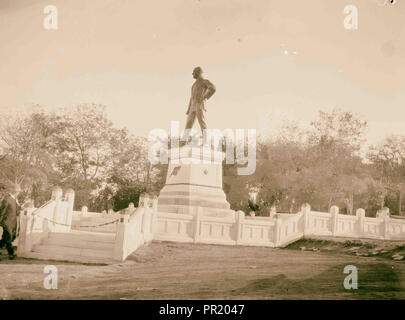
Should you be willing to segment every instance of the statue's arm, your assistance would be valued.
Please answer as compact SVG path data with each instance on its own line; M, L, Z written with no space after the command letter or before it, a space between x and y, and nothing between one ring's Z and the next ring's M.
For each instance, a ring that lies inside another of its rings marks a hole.
M206 89L203 98L203 100L208 99L216 92L216 88L215 87L209 80L205 80Z

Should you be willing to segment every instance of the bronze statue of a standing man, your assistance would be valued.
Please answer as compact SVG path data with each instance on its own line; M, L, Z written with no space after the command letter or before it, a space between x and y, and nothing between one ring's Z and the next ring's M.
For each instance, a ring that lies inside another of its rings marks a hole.
M204 131L207 127L204 117L205 105L205 100L209 99L215 92L216 90L215 86L208 80L202 77L203 70L199 67L195 67L192 73L193 78L196 79L192 87L191 92L191 96L187 112L186 111L187 116L186 129L191 129L197 116L197 118L202 132L204 135Z

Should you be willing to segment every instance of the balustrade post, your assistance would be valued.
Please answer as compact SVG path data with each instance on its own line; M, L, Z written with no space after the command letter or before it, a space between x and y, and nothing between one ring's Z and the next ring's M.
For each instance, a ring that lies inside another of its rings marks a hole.
M49 218L54 222L50 222L49 227L50 225L50 231L55 231L59 230L61 226L56 224L55 222L60 222L58 218L59 218L59 213L62 208L62 199L63 193L61 188L57 186L53 188L52 193L52 200L56 201L55 202L55 205L53 209L52 217Z
M389 209L388 207L384 207L382 211L382 215L381 216L383 220L383 237L385 240L389 240L390 239L389 232L389 224L390 220L389 215Z
M81 215L83 216L87 216L88 210L87 206L83 206L81 209Z
M330 208L331 218L331 227L332 235L335 237L338 231L338 223L339 207L338 207L334 205Z
M154 196L153 201L153 207L152 205L153 211L152 216L151 227L150 231L152 235L152 240L154 235L157 230L158 224L158 197L156 196Z
M301 207L303 223L303 236L305 236L309 234L310 233L309 226L309 217L311 210L311 208L309 204L308 203L304 203Z
M133 202L132 202L130 203L129 204L127 209L127 213L129 214L131 214L135 211L135 207Z
M150 225L152 217L152 209L148 207L152 204L150 200L148 204L143 213L142 212L139 214L142 214L142 224L141 232L143 235L144 240L145 242L151 240L150 237L149 232L150 234Z
M365 210L361 208L360 208L356 210L356 214L358 221L358 236L361 237L364 233L364 226L365 214Z
M278 216L276 216L275 219L275 224L274 229L275 227L274 234L274 247L276 247L279 245L281 238L280 240L281 230L281 226L282 222L280 217Z
M239 243L243 241L243 225L245 217L245 213L242 211L238 211L235 213L236 217L236 242L235 240L236 245L241 244Z
M117 224L116 233L113 256L114 260L123 261L126 257L126 250L127 242L126 235L129 219L129 215L125 215L121 216L119 221Z
M66 212L66 216L64 220L65 222L68 226L66 226L66 230L68 233L71 229L72 220L73 216L73 209L74 205L75 193L73 189L68 189L65 194L65 198L67 202L68 203Z

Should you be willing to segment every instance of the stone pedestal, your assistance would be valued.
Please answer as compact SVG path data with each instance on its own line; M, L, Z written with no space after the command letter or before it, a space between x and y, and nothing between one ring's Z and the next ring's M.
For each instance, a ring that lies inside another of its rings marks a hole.
M198 147L190 148L186 146L179 149L173 149L169 150L169 162L166 183L158 198L158 211L162 212L186 214L196 215L198 206L203 208L203 215L218 216L227 216L234 213L226 199L225 193L222 188L222 162L224 158L224 152L212 150L210 147Z

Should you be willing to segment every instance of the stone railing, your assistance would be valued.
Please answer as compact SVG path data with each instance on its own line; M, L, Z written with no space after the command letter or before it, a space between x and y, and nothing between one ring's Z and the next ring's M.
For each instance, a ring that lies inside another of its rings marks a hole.
M35 244L39 244L41 240L47 237L49 232L69 232L71 228L73 212L74 196L74 191L70 189L65 192L64 199L63 197L62 189L58 187L53 189L51 200L49 201L39 208L30 207L25 209L20 215L19 219L20 229L18 239L18 247L17 254L21 256L30 251Z
M128 207L128 210L125 210L125 214L120 217L120 220L117 225L115 243L113 256L115 260L122 261L126 259L128 255L129 255L142 245L153 240L153 236L155 232L157 223L157 198L151 198L147 195L142 195L139 200L139 205L137 209L133 205Z
M116 233L116 223L112 223L122 217L121 212L115 212L112 210L100 212L89 212L87 207L83 205L81 211L74 211L73 214L72 225L72 229L76 230L87 231L99 232L112 233ZM134 207L131 202L130 206ZM127 210L131 208L125 209Z
M359 238L405 240L405 220L401 219L390 218L387 209L378 214L376 218L365 217L364 209L358 209L355 216L339 214L339 207L332 206L330 212L313 212L308 204L304 204L299 212L295 214L278 214L273 217L246 217L242 211L235 212L234 216L228 217L215 217L203 215L203 208L198 208L196 215L179 214L162 212L158 212L158 225L154 239L164 241L203 243L212 244L244 245L278 247L286 245L303 237L318 236L344 237Z
M305 223L303 232L305 236L310 235L344 237L362 238L391 240L405 240L405 220L392 218L389 215L389 209L385 208L378 212L375 218L369 217L365 217L365 213L364 209L357 209L356 215L347 215L339 214L339 208L336 206L332 206L329 213L311 212L308 205L304 210Z
M276 222L274 219L259 219L245 218L243 211L237 211L234 216L220 217L215 217L204 215L202 208L198 208L196 215L192 215L158 212L158 227L154 239L164 241L188 242L214 244L243 245L257 245L274 247L275 235L274 229Z
M339 207L331 206L330 212L313 212L308 204L304 204L299 212L295 214L286 214L276 213L269 217L261 217L247 216L241 211L222 216L213 216L204 212L204 208L198 207L195 214L183 214L163 212L158 212L158 200L145 194L140 197L138 209L132 203L126 209L116 213L89 213L85 207L79 212L73 210L74 194L73 190L67 190L63 200L61 188L54 188L52 195L52 199L40 208L27 208L20 216L20 233L18 241L18 254L22 256L31 251L34 245L41 243L42 239L47 238L50 232L69 232L73 228L81 230L81 226L91 225L93 229L83 229L87 231L108 232L115 234L112 256L117 261L123 261L140 246L153 240L198 243L229 245L238 245L280 247L284 246L303 237L320 236L362 238L390 240L405 240L405 219L390 218L388 209L380 210L375 218L365 217L364 209L358 209L355 216L339 214Z

